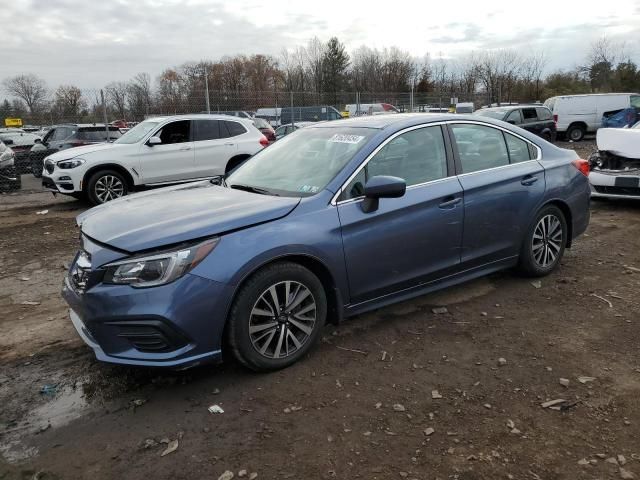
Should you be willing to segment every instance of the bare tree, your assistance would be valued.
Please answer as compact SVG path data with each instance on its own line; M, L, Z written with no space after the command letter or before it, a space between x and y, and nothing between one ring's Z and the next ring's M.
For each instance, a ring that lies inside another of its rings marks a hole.
M151 77L146 73L139 73L129 82L127 96L129 111L132 112L136 119L142 119L149 114L149 110L151 106L152 100Z
M124 82L112 82L105 87L106 94L109 101L120 119L126 119L126 113L127 97L128 85Z
M80 113L81 109L86 108L86 103L83 98L82 92L78 87L70 85L62 85L57 88L54 95L55 97L55 105L59 113L64 117L71 118L72 120L76 120Z
M27 106L31 114L36 112L39 106L45 101L47 94L47 90L46 83L40 78L33 74L24 74L4 79L3 86L7 93L22 100Z

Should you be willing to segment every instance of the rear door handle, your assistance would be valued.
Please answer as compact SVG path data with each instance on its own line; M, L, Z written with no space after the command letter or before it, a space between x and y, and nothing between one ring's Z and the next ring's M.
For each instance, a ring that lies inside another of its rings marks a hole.
M521 180L521 184L525 186L530 186L534 184L534 183L538 181L538 178L531 175L527 175Z
M443 209L452 208L454 207L462 201L462 197L457 197L449 196L444 198L442 202L439 204L439 208Z
M234 143L226 143L223 145L228 146L234 146Z

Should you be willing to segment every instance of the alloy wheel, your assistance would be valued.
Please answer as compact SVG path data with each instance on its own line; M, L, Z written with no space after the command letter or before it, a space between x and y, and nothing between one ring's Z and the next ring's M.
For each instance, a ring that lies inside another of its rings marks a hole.
M252 345L256 351L265 357L273 359L280 359L288 357L300 349L306 343L313 332L316 323L317 315L316 300L308 287L298 281L284 281L272 285L262 293L254 305L250 315L249 324L249 334Z
M102 204L103 203L123 196L125 192L125 188L123 182L118 177L111 175L104 175L97 180L94 187L96 196Z
M534 260L540 267L547 268L556 262L562 249L563 237L563 230L561 222L555 214L549 214L542 217L537 224L534 230L532 241L532 252Z

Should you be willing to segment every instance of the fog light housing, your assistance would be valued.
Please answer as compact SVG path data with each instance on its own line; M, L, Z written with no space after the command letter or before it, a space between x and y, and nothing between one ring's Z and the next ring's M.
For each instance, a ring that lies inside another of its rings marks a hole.
M71 177L67 176L62 176L58 178L60 179L58 180L63 181L71 181Z

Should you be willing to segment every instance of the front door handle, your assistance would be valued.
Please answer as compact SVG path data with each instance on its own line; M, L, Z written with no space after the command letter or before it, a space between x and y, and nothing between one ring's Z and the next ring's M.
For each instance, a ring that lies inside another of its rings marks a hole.
M189 146L185 147L182 147L178 150L181 151L187 151L191 150L191 147Z
M228 146L232 146L235 144L233 143L226 143L223 145Z
M462 201L462 197L457 197L449 196L444 198L442 202L439 204L439 208L444 209L452 208L454 207Z
M538 178L531 175L527 175L521 180L521 184L524 186L530 186L534 184L534 183L538 181Z

